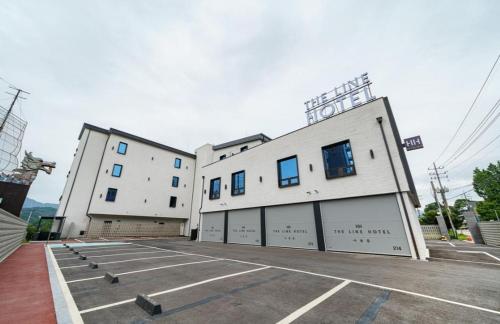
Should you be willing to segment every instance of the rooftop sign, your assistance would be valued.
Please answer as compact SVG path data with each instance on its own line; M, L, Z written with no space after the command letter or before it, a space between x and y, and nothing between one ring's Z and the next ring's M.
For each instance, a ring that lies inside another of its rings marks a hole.
M308 125L310 125L324 119L357 107L377 98L371 94L370 85L373 83L369 80L367 72L362 75L344 83L341 86L335 87L331 90L309 100L303 103L306 107L306 114Z

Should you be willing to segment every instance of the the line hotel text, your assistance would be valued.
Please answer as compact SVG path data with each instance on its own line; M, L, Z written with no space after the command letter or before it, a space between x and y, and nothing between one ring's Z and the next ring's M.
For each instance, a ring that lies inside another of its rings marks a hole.
M306 114L308 125L313 124L321 120L335 115L350 109L355 108L363 104L376 99L376 97L372 95L370 85L373 83L369 80L367 72L360 76L328 91L305 102L306 110Z

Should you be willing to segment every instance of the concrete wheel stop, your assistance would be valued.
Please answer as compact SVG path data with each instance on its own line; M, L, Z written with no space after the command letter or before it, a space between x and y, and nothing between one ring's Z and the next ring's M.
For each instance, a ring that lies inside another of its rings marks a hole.
M98 264L95 262L90 262L88 266L92 269L96 269L98 268Z
M118 283L119 281L119 280L118 276L110 272L106 272L105 276L105 280L106 280L111 283L114 284L114 283Z
M157 315L162 313L161 304L155 301L145 294L140 294L138 295L137 295L135 303L151 316Z
M79 251L73 250L74 255L75 254L79 254Z
M88 258L84 255L80 254L79 259L84 260L86 260Z

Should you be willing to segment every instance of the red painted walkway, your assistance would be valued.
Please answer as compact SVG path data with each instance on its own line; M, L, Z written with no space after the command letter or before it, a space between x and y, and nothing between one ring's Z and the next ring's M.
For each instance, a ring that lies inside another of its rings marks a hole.
M19 323L56 323L56 319L51 290L44 248L44 244L27 244L22 246L18 249L5 260L0 263L0 323L6 323L10 324Z

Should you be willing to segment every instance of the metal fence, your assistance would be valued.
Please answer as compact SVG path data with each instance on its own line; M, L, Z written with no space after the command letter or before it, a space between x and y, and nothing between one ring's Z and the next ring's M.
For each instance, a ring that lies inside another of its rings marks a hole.
M20 246L22 242L26 235L27 223L20 218L0 208L0 263Z
M441 234L440 229L438 225L420 225L421 227L424 238L424 239L433 240L437 240L441 238Z
M487 222L483 221L478 223L480 230L483 239L487 245L500 246L500 222L496 221Z

